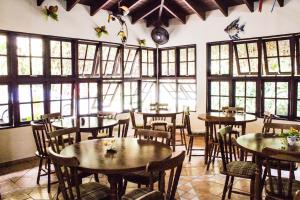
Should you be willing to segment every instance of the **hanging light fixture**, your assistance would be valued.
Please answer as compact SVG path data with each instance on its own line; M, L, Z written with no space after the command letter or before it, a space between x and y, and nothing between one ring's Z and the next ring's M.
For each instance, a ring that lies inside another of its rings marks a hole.
M151 36L153 40L157 45L161 45L166 44L169 40L169 34L167 30L160 26L158 26L154 28L151 33Z
M108 17L108 22L114 21L118 21L121 27L120 32L119 30L118 35L120 38L122 43L125 44L128 38L128 28L126 23L125 18L129 13L129 11L128 7L124 6L121 6L121 4L122 0L118 0L118 7L116 12L111 12Z

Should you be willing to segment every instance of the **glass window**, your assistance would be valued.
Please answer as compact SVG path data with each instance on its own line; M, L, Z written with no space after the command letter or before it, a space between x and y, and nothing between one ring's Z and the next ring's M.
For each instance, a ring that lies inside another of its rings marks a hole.
M195 55L196 55L195 49L194 47L191 47L187 48L180 48L179 52L180 54L179 59L179 72L180 76L193 76L195 75L196 63Z
M31 75L35 76L39 75L43 75L43 65L44 67L43 60L43 40L39 38L20 36L18 36L16 40L17 44L17 53L18 71L18 75Z
M51 84L50 97L50 111L51 113L55 113L58 112L62 114L62 116L68 116L72 115L73 112L72 111L73 106L72 105L72 90L72 84L70 83L66 83L62 84L59 83L55 84Z
M176 56L175 49L170 49L166 50L161 50L161 75L164 76L175 76L176 74L176 62L175 64Z
M156 81L142 81L142 86L141 90L142 100L141 105L142 103L142 111L150 111L150 104L158 102L157 101L156 92L157 88L156 87Z
M299 117L300 117L300 82L298 82L297 85L297 111L296 116Z
M9 100L9 94L8 85L2 85L1 83L0 88L1 93L0 98L0 126L2 125L6 125L10 123L10 119Z
M0 33L0 76L3 76L8 75L8 71L7 54L7 36L5 35L1 35Z
M154 50L146 49L142 49L142 76L146 76L150 77L154 76Z
M80 83L79 86L79 114L81 115L94 114L98 112L98 87L97 83L91 82L89 83Z
M117 46L102 45L102 76L105 78L116 78L121 77L121 52L119 47Z
M290 40L288 39L281 39L283 40L279 40L265 41L264 44L265 66L265 74L268 75L288 75L292 73L292 62L290 46Z
M138 107L138 83L136 82L124 82L124 110L128 110L137 109Z
M223 107L229 106L229 82L227 81L211 81L210 84L210 110L217 111L218 111L222 110L222 106Z
M51 69L51 75L65 76L72 75L72 59L71 42L52 40L50 42L50 49Z
M279 116L288 116L289 112L288 113L289 104L288 93L289 89L288 82L265 82L264 85L264 110Z
M244 108L244 110L248 113L255 113L256 111L256 82L246 81L237 81L235 84L235 106Z
M78 46L78 71L79 77L84 78L88 77L92 77L96 76L96 77L100 75L99 66L95 61L96 60L97 50L97 45L93 43L79 43Z
M179 80L178 83L178 112L183 111L187 109L188 106L190 111L196 111L196 94L197 96L196 89L196 81L194 80Z
M258 43L256 42L245 42L243 43L238 43L234 44L235 56L235 60L234 60L236 68L234 71L236 72L235 75L257 75L258 73L258 66L259 62L258 53Z
M171 111L176 111L176 103L177 95L176 82L173 80L163 80L165 81L161 81L159 85L159 102L163 104L168 104L168 110Z
M103 103L102 107L103 111L120 112L122 111L122 105L121 88L121 83L119 82L106 82L104 83L103 84L103 97L102 103Z
M222 45L217 44L219 45L214 45L210 46L210 74L213 75L228 75L229 73L229 44L220 44Z
M18 86L19 106L20 122L27 122L33 120L39 120L42 114L43 116L44 112L44 91L43 84L21 84Z
M124 48L124 77L127 78L136 77L140 77L140 58L139 49L135 48L131 48L127 47L128 48Z

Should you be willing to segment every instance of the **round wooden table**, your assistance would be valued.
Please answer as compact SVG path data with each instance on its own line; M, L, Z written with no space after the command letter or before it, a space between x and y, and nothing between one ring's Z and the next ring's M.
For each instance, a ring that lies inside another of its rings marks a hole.
M252 114L242 113L235 113L215 112L207 112L209 113L200 114L198 115L198 119L205 121L206 130L205 141L205 163L206 165L208 160L209 144L209 139L214 133L214 125L216 124L237 125L241 126L242 135L244 135L246 130L246 123L256 121L257 117L256 116Z
M80 142L81 140L81 132L88 132L92 133L93 137L97 137L98 131L104 129L108 129L109 131L109 137L112 137L113 131L113 127L118 124L118 121L114 119L109 119L93 116L90 116L86 117L75 118L71 117L66 117L62 119L53 121L52 124L56 129L71 128L77 126L79 126L80 133L76 133L76 142Z
M172 155L172 151L169 146L159 142L139 140L133 138L107 138L105 139L84 141L68 146L62 150L60 154L64 156L74 156L78 159L80 164L79 167L82 170L93 173L101 173L107 175L111 190L111 200L119 199L118 192L119 190L119 196L122 189L120 184L118 185L122 179L122 175L127 173L141 170L145 170L146 166L149 161L161 161L170 158ZM114 153L106 151L105 142L115 139L115 146L116 152Z
M262 164L263 160L266 156L262 153L262 150L266 147L281 150L289 149L287 142L284 142L285 139L280 137L259 137L261 138L256 137L256 134L247 134L242 136L238 137L236 141L238 146L242 149L252 153L255 155L256 168L255 183L255 199L258 200L262 199L262 195L261 191L262 183L261 176L262 178ZM292 150L295 151L300 152L300 145L296 144L293 148Z

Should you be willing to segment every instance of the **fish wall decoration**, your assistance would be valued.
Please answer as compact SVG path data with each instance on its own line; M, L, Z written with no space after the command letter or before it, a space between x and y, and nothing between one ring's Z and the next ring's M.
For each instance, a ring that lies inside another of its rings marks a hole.
M235 20L228 25L224 30L229 36L231 38L229 39L236 40L240 39L239 34L239 33L244 32L245 24L241 25L239 24L240 20L240 18L239 18Z
M42 10L46 17L51 17L53 20L58 21L58 13L57 15L58 10L58 6L57 5L55 6L48 6L50 7L45 6L43 10Z

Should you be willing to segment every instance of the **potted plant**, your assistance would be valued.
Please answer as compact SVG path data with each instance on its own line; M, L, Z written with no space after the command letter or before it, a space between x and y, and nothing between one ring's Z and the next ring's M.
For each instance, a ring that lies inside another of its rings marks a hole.
M281 136L286 138L288 143L288 145L293 146L297 141L300 136L300 132L297 130L291 127L288 132L284 133L281 134Z

